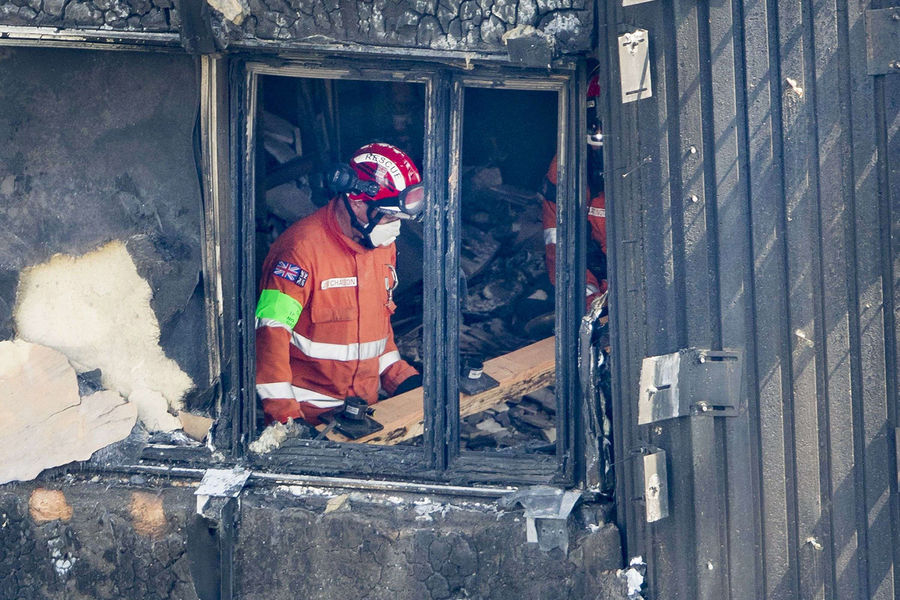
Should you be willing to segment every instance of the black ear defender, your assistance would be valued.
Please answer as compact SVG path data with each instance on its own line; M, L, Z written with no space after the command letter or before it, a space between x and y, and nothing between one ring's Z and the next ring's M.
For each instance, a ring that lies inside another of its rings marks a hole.
M356 173L348 164L340 163L335 163L325 173L325 182L329 189L335 194L355 193L359 194L363 194L373 197L378 194L380 187L378 183L374 181L363 181L359 179Z

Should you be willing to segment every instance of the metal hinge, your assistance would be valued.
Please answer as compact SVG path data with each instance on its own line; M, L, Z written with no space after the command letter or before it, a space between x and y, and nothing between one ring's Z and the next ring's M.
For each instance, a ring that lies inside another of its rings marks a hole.
M900 73L900 7L879 9L871 9L866 11L867 65L867 74L872 75L880 75L892 73Z
M741 408L742 361L740 352L730 350L718 351L687 348L675 353L645 358L642 363L640 383L638 414L638 424L642 425L683 416L737 416Z

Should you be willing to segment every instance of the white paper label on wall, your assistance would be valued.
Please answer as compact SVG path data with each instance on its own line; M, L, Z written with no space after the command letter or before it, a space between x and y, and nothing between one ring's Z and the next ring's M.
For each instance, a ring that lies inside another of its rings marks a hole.
M647 30L637 29L618 37L620 74L623 104L652 96L651 76L649 58L649 36Z
M622 0L622 7L640 4L652 1L653 0Z

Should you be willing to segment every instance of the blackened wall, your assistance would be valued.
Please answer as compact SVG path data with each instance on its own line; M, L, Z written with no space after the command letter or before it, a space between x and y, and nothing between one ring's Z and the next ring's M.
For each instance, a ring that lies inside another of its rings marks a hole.
M562 50L589 49L592 21L592 4L584 0L465 0L461 2L444 0L411 1L397 0L375 0L371 2L328 0L311 0L266 2L250 0L251 15L232 36L238 39L329 41L453 50L480 51L503 50L502 36L519 25L531 26L555 38Z
M11 339L14 334L11 317L19 271L61 253L79 256L113 240L122 240L153 293L152 305L161 329L163 348L199 386L207 377L206 334L201 279L201 235L202 203L192 135L198 106L194 59L183 55L26 48L0 48L0 300L0 339Z
M12 25L31 26L49 26L65 28L91 28L106 27L118 30L139 30L149 32L160 32L177 31L178 23L178 15L173 0L95 0L91 1L71 0L12 0L0 4L0 23Z
M578 510L571 526L568 557L558 549L545 553L525 541L525 521L520 510L500 511L494 502L405 494L364 493L318 488L281 486L247 489L241 495L234 543L234 599L261 600L360 598L395 600L431 600L459 598L554 600L565 598L609 600L626 598L624 581L616 575L622 557L617 527L598 524L596 515ZM196 481L175 481L138 476L128 478L69 477L0 487L0 600L44 600L64 598L75 600L189 600L217 597L218 583L212 570L220 558L204 554L209 540L194 521Z
M108 40L124 34L156 34L158 43L177 44L179 32L190 38L203 37L208 44L206 50L261 46L280 51L296 48L332 48L372 46L507 54L504 36L535 32L557 55L590 52L594 20L593 4L587 0L268 0L211 0L192 3L169 0L14 0L0 4L0 26L60 28L65 34L83 32Z

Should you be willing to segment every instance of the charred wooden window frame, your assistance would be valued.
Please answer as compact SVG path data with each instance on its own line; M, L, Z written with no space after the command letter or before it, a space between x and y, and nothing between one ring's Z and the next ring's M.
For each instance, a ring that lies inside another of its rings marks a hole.
M448 231L452 240L461 240L460 190L464 102L465 89L476 88L557 92L557 158L558 162L557 217L557 280L554 290L555 296L557 435L555 455L501 455L491 452L462 450L460 441L458 379L447 377L448 451L451 468L489 479L499 478L504 472L513 472L519 477L572 486L577 481L575 434L575 400L579 397L577 361L578 332L584 301L584 251L576 252L575 246L584 248L585 240L569 225L580 221L573 216L579 213L576 204L584 202L583 194L575 194L574 174L584 169L568 169L569 159L581 160L575 140L580 138L576 115L584 112L583 107L573 106L580 95L571 92L578 87L578 74L549 74L545 71L529 77L516 72L496 70L483 73L458 75L454 78L451 102L450 178ZM449 307L455 307L447 313L445 346L449 349L446 372L458 374L459 318L456 308L459 302L457 279L460 270L458 244L454 244L457 250L448 254L446 288Z
M222 360L223 398L218 420L215 438L233 458L245 458L252 467L272 472L338 476L374 476L472 485L481 483L577 485L582 479L578 448L583 444L577 362L578 329L583 309L586 220L576 218L586 210L586 198L574 191L584 186L584 150L579 133L584 129L584 97L574 91L584 86L584 69L535 70L489 65L425 63L398 56L372 58L320 56L262 59L258 56L231 56L227 83L221 80L224 68L217 69L212 89L228 90L231 181L228 200L217 205L218 215L206 217L215 256L225 273L218 289ZM436 326L423 329L425 427L422 446L384 446L295 439L269 455L256 455L246 451L256 424L254 313L257 291L254 266L256 114L260 75L409 82L425 84L425 130L423 175L426 181L449 182L448 186L429 186L423 261L434 268L424 269L424 319ZM556 305L557 423L557 453L553 455L501 455L491 452L461 451L459 436L459 398L457 377L447 375L458 373L459 161L461 155L463 92L466 87L556 91L558 95L557 146L559 165ZM204 161L204 170L222 166L222 148L205 148L217 152ZM222 183L210 171L204 174L210 191ZM210 94L208 107L221 106L222 94ZM207 131L222 143L222 128L211 125Z

